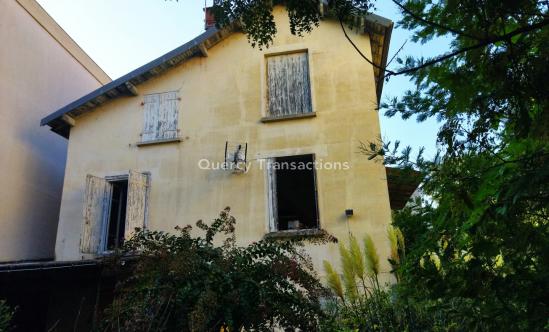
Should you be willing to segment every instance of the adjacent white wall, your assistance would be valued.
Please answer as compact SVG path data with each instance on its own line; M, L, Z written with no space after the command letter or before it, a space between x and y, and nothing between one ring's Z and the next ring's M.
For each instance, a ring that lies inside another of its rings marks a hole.
M0 219L0 262L53 258L67 147L67 141L59 136L49 132L48 128L39 126L40 119L55 110L108 82L109 78L63 31L34 0L0 0Z

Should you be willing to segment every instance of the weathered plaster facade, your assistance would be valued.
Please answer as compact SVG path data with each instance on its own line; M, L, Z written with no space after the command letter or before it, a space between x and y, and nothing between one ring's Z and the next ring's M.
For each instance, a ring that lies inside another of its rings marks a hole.
M11 261L53 258L66 155L67 143L65 139L53 134L46 127L39 127L39 119L49 112L110 81L109 77L98 67L34 0L1 0L0 5L0 167L3 176L0 188L0 262Z
M381 257L387 257L390 252L385 230L391 219L385 170L382 164L371 161L357 151L359 143L375 140L380 134L373 67L361 58L345 39L337 21L325 20L310 34L302 38L291 35L283 7L277 7L275 13L278 26L278 33L273 46L264 50L252 49L242 33L234 33L207 51L207 57L195 57L138 86L138 95L119 97L75 118L75 123L70 132L68 155L56 246L56 260L78 260L84 258L79 246L82 229L82 205L87 174L102 177L127 173L129 169L150 173L150 187L147 216L147 228L172 232L176 225L194 224L197 219L212 220L225 206L230 206L237 221L236 233L238 242L242 244L261 239L268 231L268 199L266 170L259 168L258 160L270 157L314 153L317 161L330 162L350 162L350 170L317 170L317 181L320 227L343 241L347 241L348 229L359 239L367 232L375 239ZM260 122L266 113L266 55L307 49L309 60L313 117L268 123ZM137 146L143 129L144 95L177 90L180 99L178 109L180 142L145 146ZM226 141L248 143L248 159L252 164L247 174L236 174L223 170L202 170L197 166L201 158L222 163ZM309 247L314 263L319 267L323 259L339 260L337 245L330 244ZM371 53L368 35L350 32L352 37L366 55ZM354 216L347 221L344 213L347 208L354 209ZM381 259L383 272L390 269L385 259Z

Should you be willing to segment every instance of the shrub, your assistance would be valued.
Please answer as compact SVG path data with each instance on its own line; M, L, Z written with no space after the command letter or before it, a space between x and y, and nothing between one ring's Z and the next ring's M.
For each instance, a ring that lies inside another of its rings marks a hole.
M332 291L332 295L328 300L325 308L326 318L321 325L322 330L329 331L454 331L453 326L436 306L423 303L411 303L399 298L396 289L387 285L381 285L378 277L380 272L378 252L370 237L366 236L363 241L362 249L357 239L350 235L349 247L340 244L342 278L336 271L329 262L325 261L324 265L327 276L327 283ZM388 235L391 245L391 255L388 259L393 269L392 271L397 281L400 277L400 261L404 253L404 239L399 229L390 227L388 231Z
M9 331L11 328L11 321L15 312L15 310L9 307L6 302L5 300L0 300L0 332Z
M286 328L297 328L307 331L314 330L323 314L319 300L326 292L314 273L310 259L306 256L298 243L286 241L282 242L262 240L243 247L236 246L234 233L236 221L227 207L210 226L200 221L196 225L205 233L204 237L192 237L191 226L179 228L177 234L141 230L125 244L123 254L139 253L134 263L127 264L130 276L118 285L114 302L106 311L102 324L103 331L217 331L223 330L238 331L242 330L269 331L275 326ZM223 240L216 246L215 235L223 235Z

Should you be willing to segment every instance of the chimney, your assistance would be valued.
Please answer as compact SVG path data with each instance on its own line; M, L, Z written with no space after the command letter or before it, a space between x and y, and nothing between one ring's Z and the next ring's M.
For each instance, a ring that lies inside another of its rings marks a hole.
M205 30L209 29L210 28L215 27L216 23L216 21L212 11L212 7L206 7L204 8L205 16Z

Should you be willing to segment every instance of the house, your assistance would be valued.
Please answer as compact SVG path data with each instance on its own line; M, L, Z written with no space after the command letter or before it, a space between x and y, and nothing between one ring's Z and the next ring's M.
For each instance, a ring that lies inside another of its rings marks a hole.
M211 220L227 205L237 220L236 233L237 243L244 244L267 237L316 236L324 231L341 240L346 240L349 232L361 239L366 232L372 236L382 257L389 257L389 245L386 234L391 214L386 172L383 165L357 152L360 142L372 141L381 136L377 108L383 85L383 73L364 60L346 39L338 22L329 18L323 19L319 27L303 37L292 36L284 7L278 5L273 12L279 30L272 46L262 50L250 46L245 35L235 25L221 29L210 27L195 39L118 79L68 104L42 119L41 123L68 140L68 153L55 252L56 262L85 261L99 258L120 246L138 227L173 232L176 225L193 224L197 219ZM386 64L392 21L370 14L359 28L348 32L355 44L381 68ZM332 244L307 247L319 271L323 259L339 262L338 247ZM382 271L388 278L389 264L382 259Z
M0 194L0 263L20 261L53 259L67 148L67 140L52 134L45 128L36 127L41 118L53 109L60 107L80 96L112 81L40 6L35 0L1 0L0 5L0 94L0 166L3 176Z

